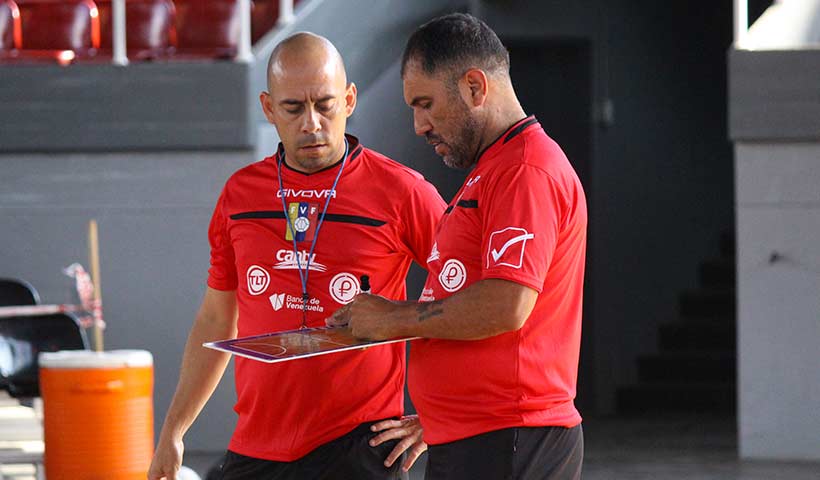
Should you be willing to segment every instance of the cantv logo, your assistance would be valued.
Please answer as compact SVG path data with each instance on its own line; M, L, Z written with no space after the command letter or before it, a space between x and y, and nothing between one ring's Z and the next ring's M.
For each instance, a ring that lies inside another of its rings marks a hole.
M310 259L309 270L314 271L325 272L328 268L324 265L316 262L316 256L315 252L312 256L306 251L299 251L298 254L290 250L284 249L277 251L276 256L277 263L272 267L275 269L297 269L301 267L303 269L308 266L308 259Z
M336 192L332 190L317 190L287 189L287 188L277 192L277 197L282 199L283 193L286 198L289 197L318 198L326 198L330 196L334 198L336 197Z

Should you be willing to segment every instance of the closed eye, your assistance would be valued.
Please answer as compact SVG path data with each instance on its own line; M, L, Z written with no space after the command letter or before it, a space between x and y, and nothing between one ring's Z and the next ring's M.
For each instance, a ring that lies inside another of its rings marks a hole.
M334 105L332 101L328 100L329 101L324 101L317 103L317 109L321 112L328 112L332 110L333 106Z
M301 112L303 108L303 102L295 100L283 100L280 104L284 109L287 113L296 114Z
M410 108L420 108L425 110L429 110L431 108L433 101L428 97L415 97L410 104Z

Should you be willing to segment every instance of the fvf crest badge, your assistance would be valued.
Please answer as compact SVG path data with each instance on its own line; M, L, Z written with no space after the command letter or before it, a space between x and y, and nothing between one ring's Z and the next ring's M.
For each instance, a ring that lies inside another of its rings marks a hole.
M296 242L308 241L312 241L315 233L319 210L318 204L305 202L293 202L288 204L288 216L290 220L285 236L286 240L292 241L295 235Z

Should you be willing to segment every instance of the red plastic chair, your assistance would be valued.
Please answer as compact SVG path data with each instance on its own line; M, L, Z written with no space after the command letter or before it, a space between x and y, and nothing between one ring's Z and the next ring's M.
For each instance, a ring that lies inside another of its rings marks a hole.
M70 63L76 58L89 57L94 55L100 43L100 28L96 4L90 0L18 0L21 20L22 41L19 59L34 61L40 60L55 61L64 64Z
M174 43L174 31L175 6L171 0L126 0L126 34L127 54L130 60L148 60L166 56L171 50ZM99 12L101 35L100 55L110 56L113 48L113 41L112 8L110 0L96 0Z
M240 32L240 21L239 2L235 0L189 0L181 1L175 1L177 11L176 20L177 46L174 56L178 58L192 57L227 58L234 58L237 52Z

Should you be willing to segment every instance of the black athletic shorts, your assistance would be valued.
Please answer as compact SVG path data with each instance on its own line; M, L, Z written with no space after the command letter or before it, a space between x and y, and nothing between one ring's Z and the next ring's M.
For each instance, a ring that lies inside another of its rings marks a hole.
M389 480L400 479L401 456L390 468L384 467L384 462L399 440L387 441L376 447L371 447L368 441L378 434L370 431L370 426L377 422L370 422L359 426L347 434L318 447L303 457L291 462L278 462L249 457L228 451L221 467L221 476L215 477L224 480L304 480L308 479L343 480Z
M478 479L507 480L580 480L583 457L583 428L579 425L573 428L553 427L518 427L489 432L449 443L429 446L425 480L474 480Z

